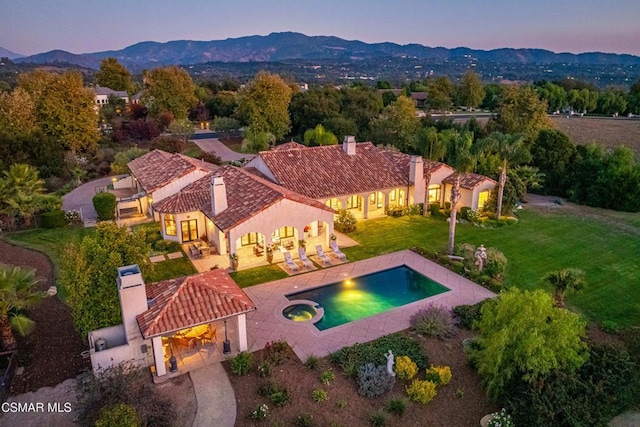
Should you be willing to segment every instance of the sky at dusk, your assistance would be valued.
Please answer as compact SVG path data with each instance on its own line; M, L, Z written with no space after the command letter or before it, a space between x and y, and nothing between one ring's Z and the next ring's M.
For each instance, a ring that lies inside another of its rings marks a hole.
M202 40L215 40L253 35L266 35L272 32L293 31L311 35L331 35L350 40L357 39L368 43L389 41L401 44L416 43L432 47L441 46L450 48L462 46L478 49L491 49L503 47L547 49L556 52L588 52L597 51L640 55L640 0L500 0L396 0L256 0L252 1L234 0L0 0L0 46L16 53L27 55L59 49L75 53L85 53L121 49L141 41Z

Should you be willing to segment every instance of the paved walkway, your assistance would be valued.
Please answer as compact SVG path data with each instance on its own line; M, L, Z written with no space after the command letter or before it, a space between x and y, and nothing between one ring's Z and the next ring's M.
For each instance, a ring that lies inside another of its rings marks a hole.
M276 340L286 340L293 348L300 360L306 360L309 355L323 357L344 347L360 342L367 342L385 335L401 331L410 327L410 316L420 308L433 303L452 307L462 304L473 304L496 295L492 292L441 266L408 250L405 250L356 262L348 263L243 289L257 306L257 310L247 314L247 329L249 350L254 351L263 348L266 342ZM370 317L361 319L321 331L309 322L292 322L282 317L282 310L290 303L285 295L361 276L401 265L405 265L447 287L450 291L405 305Z
M85 183L81 185L62 197L62 209L66 211L74 209L82 212L82 216L85 221L97 219L97 214L93 206L93 198L96 193L96 187L106 186L112 183L111 177L105 177Z
M39 426L62 427L74 427L78 425L73 421L76 415L74 411L77 405L77 400L75 391L76 383L76 379L69 379L53 387L43 387L34 392L30 392L10 397L6 400L10 404L15 403L41 405L37 410L25 412L20 412L0 411L0 427L19 426L24 427Z
M216 138L211 138L209 139L203 139L191 140L196 144L205 152L212 153L220 157L223 162L236 161L243 159L249 160L255 156L254 154L242 153L238 153L228 148Z
M197 400L197 412L192 427L208 427L212 426L221 427L234 427L237 412L235 394L227 375L221 363L217 363L194 371L189 371Z

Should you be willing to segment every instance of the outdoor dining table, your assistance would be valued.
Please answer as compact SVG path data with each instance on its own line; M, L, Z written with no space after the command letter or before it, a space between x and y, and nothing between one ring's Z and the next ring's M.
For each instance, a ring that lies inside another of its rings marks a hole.
M201 336L206 332L207 332L208 326L209 325L203 324L205 325L201 325L190 328L187 329L179 332L176 334L178 335L185 338L197 338Z

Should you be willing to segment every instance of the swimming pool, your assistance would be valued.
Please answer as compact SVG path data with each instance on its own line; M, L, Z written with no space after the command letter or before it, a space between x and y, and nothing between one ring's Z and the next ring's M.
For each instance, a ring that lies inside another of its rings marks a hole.
M319 330L324 330L362 318L381 313L400 306L449 291L449 289L406 266L401 266L354 278L349 278L342 281L309 290L285 295L290 300L308 300L316 302L324 311L324 317L314 324Z

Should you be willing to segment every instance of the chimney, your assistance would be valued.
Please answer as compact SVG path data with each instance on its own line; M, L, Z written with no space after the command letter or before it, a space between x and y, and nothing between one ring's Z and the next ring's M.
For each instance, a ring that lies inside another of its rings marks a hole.
M138 265L130 265L117 268L118 275L117 278L117 283L121 309L123 326L124 326L127 342L128 343L133 339L140 336L140 330L135 316L147 311L148 307L145 285L140 269Z
M349 155L355 155L356 153L356 141L354 136L345 135L343 142L343 151Z
M211 195L211 206L212 212L214 216L220 213L225 210L228 206L227 202L226 187L222 176L216 176L212 176L210 189Z
M410 185L413 185L413 192L409 191L410 199L409 203L419 204L421 203L425 203L426 192L425 188L427 184L424 177L424 163L422 157L415 155L411 157L409 175L409 179Z

